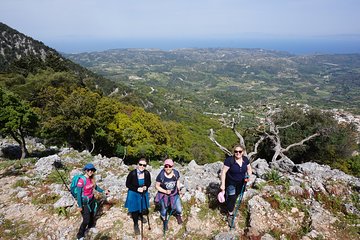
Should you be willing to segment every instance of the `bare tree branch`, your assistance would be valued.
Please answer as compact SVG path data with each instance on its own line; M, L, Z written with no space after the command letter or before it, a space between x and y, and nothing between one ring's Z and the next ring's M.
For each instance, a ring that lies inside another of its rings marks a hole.
M311 135L297 143L290 144L286 149L283 149L283 152L285 152L289 151L289 149L295 146L300 146L304 144L304 142L308 141L315 137L320 136L320 134L318 133L314 133L316 134Z
M298 123L299 122L292 122L285 126L279 126L273 121L272 117L277 113L282 112L280 108L271 109L273 108L271 106L267 106L267 110L265 118L260 120L261 125L258 126L256 130L260 134L260 139L256 142L254 146L254 150L248 154L246 153L245 141L243 137L239 131L235 128L240 121L241 116L238 113L238 119L233 118L230 120L222 118L221 121L226 127L230 127L239 140L240 143L245 149L244 155L248 156L251 161L254 156L258 153L258 148L261 142L262 142L266 139L270 140L272 144L272 150L274 151L274 155L272 157L272 162L276 162L279 157L282 159L289 158L284 154L289 151L292 147L304 145L304 143L318 136L321 136L319 132L311 135L307 137L296 143L291 144L285 148L282 147L280 136L280 130L283 129L289 128ZM210 134L209 139L213 142L224 152L231 157L232 153L216 141L214 137L214 133L213 129L210 129Z
M210 133L209 137L211 141L215 143L219 148L229 156L232 156L233 155L231 151L230 151L226 148L222 146L222 145L218 143L214 137L214 133L213 129L210 129Z
M266 134L270 140L271 140L274 145L273 149L275 153L274 154L272 158L272 162L275 162L279 156L282 158L287 158L287 157L284 153L289 151L289 149L295 146L300 146L304 144L304 142L308 141L313 138L320 135L319 133L316 133L312 135L307 137L300 141L296 143L290 144L287 148L283 148L281 145L281 140L279 134L279 130L281 129L285 129L290 127L298 123L296 122L292 122L291 124L284 126L278 126L273 122L271 116L273 115L270 115L266 117L266 122L268 123L269 127L270 134L266 132Z
M245 148L246 150L245 142L243 136L236 130L236 126L237 124L234 119L234 117L232 121L232 125L231 127L236 136L240 139L239 140L240 145L244 146L245 149L244 148L245 152L246 152Z
M259 140L258 140L254 146L254 151L253 151L248 154L248 158L250 159L250 161L254 160L251 158L258 153L258 147L261 142L265 139L266 139L266 136L262 135Z
M293 125L299 123L297 122L292 122L291 124L284 126L277 126L277 129L285 129L290 127L293 126Z
M91 154L95 148L95 142L94 138L91 138L92 148L90 152Z

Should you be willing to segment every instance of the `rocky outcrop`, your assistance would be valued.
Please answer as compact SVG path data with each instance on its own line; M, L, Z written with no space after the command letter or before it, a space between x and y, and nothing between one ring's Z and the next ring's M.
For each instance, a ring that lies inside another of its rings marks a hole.
M287 239L349 239L354 237L354 225L346 222L346 216L359 220L359 203L355 200L360 198L358 189L360 189L359 179L334 169L314 163L294 164L288 161L270 165L265 160L259 159L252 163L254 173L245 193L236 218L235 231L229 231L223 211L225 206L217 202L216 197L220 182L219 176L222 166L222 162L199 165L194 161L184 166L176 163L175 167L180 173L181 191L184 213L184 225L177 225L175 218L170 218L169 229L165 238L170 238L233 239ZM102 203L101 214L97 222L97 231L89 231L86 239L133 239L132 221L123 206L127 190L125 182L128 171L136 166L126 166L120 158L109 158L98 155L93 157L88 151L78 152L70 148L63 148L56 154L40 158L34 163L29 162L19 167L10 166L0 170L0 230L7 231L4 236L8 236L13 230L7 229L1 224L6 221L16 224L23 221L22 229L31 228L21 239L49 239L73 239L82 218L75 210L75 201L63 184L54 167L55 161L63 165L57 170L69 184L72 176L81 172L82 166L91 160L97 167L97 183L102 187L110 190L110 194L106 199L99 195L99 199ZM153 167L149 164L148 169L151 173L153 183L150 189L151 201L150 221L151 230L144 224L144 236L149 239L155 239L163 237L162 223L152 201L156 193L154 186L156 177L161 169ZM269 179L271 171L276 171L279 178Z

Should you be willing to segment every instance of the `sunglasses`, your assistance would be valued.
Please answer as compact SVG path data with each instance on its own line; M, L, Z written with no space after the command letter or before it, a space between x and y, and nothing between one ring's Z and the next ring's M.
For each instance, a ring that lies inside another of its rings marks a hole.
M97 172L96 171L95 169L89 169L87 171Z
M172 166L170 165L164 165L164 168L172 168Z
M234 153L242 153L243 151L242 150L238 151L235 150Z
M148 164L144 164L138 163L139 166L146 167L147 165Z

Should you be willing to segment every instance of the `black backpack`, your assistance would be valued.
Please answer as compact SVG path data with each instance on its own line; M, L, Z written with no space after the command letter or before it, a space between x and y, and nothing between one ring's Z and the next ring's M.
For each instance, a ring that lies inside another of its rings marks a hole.
M160 178L162 183L164 182L165 176L164 169L162 169L160 173ZM174 174L176 181L179 179L180 175L178 171L174 169L173 168Z

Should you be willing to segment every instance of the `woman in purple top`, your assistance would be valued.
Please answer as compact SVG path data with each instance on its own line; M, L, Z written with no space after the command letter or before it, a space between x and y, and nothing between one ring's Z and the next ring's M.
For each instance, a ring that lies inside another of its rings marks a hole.
M249 160L246 156L243 156L244 151L244 147L240 145L236 145L233 151L233 155L225 159L223 167L221 173L221 184L220 188L223 193L225 190L226 202L226 206L228 213L228 220L230 226L233 218L233 213L235 205L236 200L239 195L240 194L244 184L249 181L252 171Z

